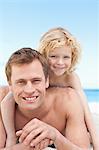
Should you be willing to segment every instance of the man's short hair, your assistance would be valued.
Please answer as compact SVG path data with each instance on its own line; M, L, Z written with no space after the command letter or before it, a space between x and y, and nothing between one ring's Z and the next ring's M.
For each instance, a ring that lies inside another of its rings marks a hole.
M22 66L20 65L32 63L33 61L37 59L41 64L43 68L44 76L45 74L45 79L47 79L49 73L48 72L49 68L46 60L43 56L42 54L41 54L37 51L31 48L22 48L18 50L13 53L10 57L6 65L5 70L6 75L8 83L10 84L11 82L12 66L13 65Z

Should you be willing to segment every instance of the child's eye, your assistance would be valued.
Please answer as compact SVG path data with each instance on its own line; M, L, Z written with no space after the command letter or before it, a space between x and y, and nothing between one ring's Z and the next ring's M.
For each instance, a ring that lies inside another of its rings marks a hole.
M64 56L64 58L70 58L70 56Z
M49 57L54 58L57 56L53 55Z
M48 57L52 58L58 58L58 56L54 55L52 55Z

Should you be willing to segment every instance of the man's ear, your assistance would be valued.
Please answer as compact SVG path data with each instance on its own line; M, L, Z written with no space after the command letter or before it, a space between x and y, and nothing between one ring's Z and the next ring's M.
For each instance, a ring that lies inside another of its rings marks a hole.
M12 87L10 83L9 86L9 90L12 91Z
M49 77L47 77L46 82L46 88L50 87L49 86Z

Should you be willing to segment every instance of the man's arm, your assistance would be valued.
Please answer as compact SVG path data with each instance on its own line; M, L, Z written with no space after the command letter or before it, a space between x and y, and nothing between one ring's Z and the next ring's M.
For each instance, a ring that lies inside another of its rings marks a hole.
M37 119L33 119L33 121L32 119L26 127L25 127L23 131L18 131L21 132L21 140L19 140L25 144L25 145L29 145L29 144L34 147L35 146L39 143L44 139L46 138L52 140L55 145L57 150L88 150L88 145L83 145L83 147L81 143L81 145L75 144L75 140L73 143L73 140L71 141L64 136L55 128Z
M89 139L86 127L84 119L84 115L83 108L80 102L80 98L78 94L73 90L69 88L70 89L67 89L66 97L63 93L64 97L62 97L64 102L64 104L66 115L66 122L65 137L64 137L59 133L57 134L57 138L55 144L56 142L56 147L60 148L58 149L60 150L62 147L62 150L65 150L66 147L66 150L84 150L89 149L89 145L90 145Z
M94 149L99 149L99 138L95 128L95 124L94 124L91 112L88 105L88 101L84 91L83 90L81 83L81 82L78 75L73 72L73 74L72 72L69 76L68 74L68 79L69 83L73 89L75 89L78 94L79 94L80 98L82 104L84 109L85 119L86 125L91 137L92 142Z
M19 131L21 134L21 140L19 140L25 144L25 145L29 145L29 144L34 147L35 146L39 143L46 138L50 140L52 140L55 145L57 150L88 150L88 145L82 145L82 143L76 144L75 145L75 140L76 142L77 143L77 141L75 139L73 142L73 140L71 141L64 136L55 128L37 119L34 119L32 120L26 125L22 131ZM19 134L18 132L16 133ZM78 129L79 131L79 128Z

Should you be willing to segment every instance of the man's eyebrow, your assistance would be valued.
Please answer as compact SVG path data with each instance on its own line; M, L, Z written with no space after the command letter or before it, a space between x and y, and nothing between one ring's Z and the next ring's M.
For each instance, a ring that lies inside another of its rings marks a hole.
M40 77L34 77L30 79L26 79L22 78L18 79L15 81L16 83L21 81L32 80L30 81L37 80L42 80L42 76L38 76Z
M16 83L21 81L25 81L25 79L18 79L15 81Z

